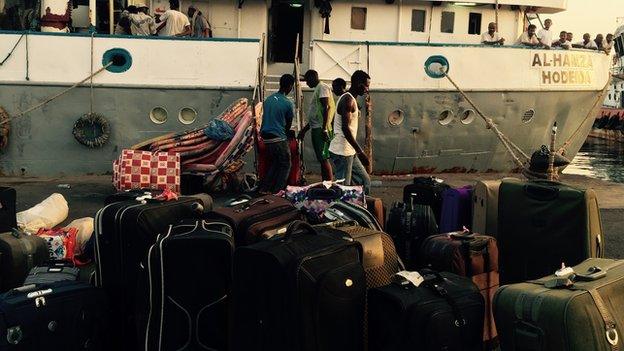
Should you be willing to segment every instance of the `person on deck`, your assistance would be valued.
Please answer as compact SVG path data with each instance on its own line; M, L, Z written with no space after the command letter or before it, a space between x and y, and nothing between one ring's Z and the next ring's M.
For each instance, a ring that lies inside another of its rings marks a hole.
M131 26L129 18L130 14L136 14L137 10L136 6L130 4L120 15L119 20L115 27L114 32L115 35L131 35Z
M580 48L597 50L598 48L595 42L596 41L591 40L591 36L588 32L583 35L583 41L580 42L572 45L573 48Z
M604 37L602 34L598 34L594 40L595 45L596 43L597 50L601 50L605 49L603 47L604 41Z
M329 147L330 155L334 165L335 173L335 178L338 180L344 179L346 185L350 185L353 179L355 184L363 185L366 193L370 193L370 177L367 172L365 167L369 165L369 160L363 150L357 142L356 138L360 114L357 103L356 98L367 93L370 85L370 76L365 72L361 70L357 70L352 74L351 81L351 85L348 91L339 98L337 105L337 112L334 118L334 137L331 142Z
M339 97L343 95L346 91L346 81L341 78L337 78L332 81L332 91L335 95Z
M517 42L518 45L522 45L532 47L542 47L543 45L537 37L536 32L537 27L536 26L532 24L528 26L527 31L523 33L520 37Z
M263 116L260 133L266 147L266 157L271 160L270 165L263 179L260 179L259 187L258 189L260 194L274 194L286 188L291 165L291 158L287 134L291 127L294 116L294 105L287 97L294 87L295 79L291 74L286 74L280 77L280 86L279 91L266 98L263 104Z
M152 35L156 33L155 28L155 23L153 18L148 14L149 10L148 6L143 3L137 5L138 10L137 13L131 14L129 16L130 23L130 27L132 35L144 36L148 36Z
M551 44L553 48L559 48L563 49L568 50L571 48L571 44L567 39L567 32L563 30L560 34L559 40L558 40Z
M204 16L202 12L198 10L194 5L189 6L187 14L190 19L192 33L191 34L192 37L198 37L203 38L212 37L211 33L210 24Z
M314 70L309 70L304 74L304 79L308 86L314 89L314 92L307 117L308 123L300 132L298 136L299 141L303 139L308 130L312 130L311 134L312 144L317 160L321 166L321 173L323 181L329 181L333 180L332 168L329 159L329 147L333 134L332 126L336 108L331 88L326 84L319 80L318 72Z
M603 50L604 50L606 54L610 54L612 49L614 45L614 35L612 34L607 34L606 39L603 43Z
M191 29L189 20L186 15L179 11L180 6L179 4L179 0L170 0L170 9L158 18L157 23L160 23L156 31L159 36L174 36L179 37L186 36L191 34Z
M497 27L496 23L493 22L488 25L488 31L482 34L481 39L481 43L485 45L504 45L505 39L501 37L497 31Z
M574 37L572 32L567 32L566 40L571 43L573 42L573 37Z
M546 47L550 47L552 46L553 38L553 33L551 29L550 29L552 25L552 20L550 19L546 19L544 23L544 28L540 30L537 34L537 36L541 43Z

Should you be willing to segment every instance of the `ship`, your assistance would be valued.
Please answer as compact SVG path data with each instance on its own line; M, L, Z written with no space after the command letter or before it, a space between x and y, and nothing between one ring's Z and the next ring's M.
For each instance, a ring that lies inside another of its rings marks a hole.
M110 174L111 164L124 148L171 131L182 131L203 125L239 98L257 99L274 92L279 75L315 69L323 81L349 77L355 70L365 70L371 77L369 104L359 103L364 111L358 138L372 155L374 174L404 174L450 172L508 172L519 167L494 129L527 155L550 142L552 128L556 121L558 145L564 146L565 156L571 160L583 144L602 105L610 79L611 58L603 52L579 49L555 50L522 47L514 44L530 22L539 26L548 15L566 11L568 0L488 0L464 2L454 1L376 0L351 1L341 0L211 0L181 1L183 13L191 4L200 9L212 25L213 38L144 37L113 35L114 19L120 11L120 2L93 0L68 6L65 0L39 0L30 12L3 1L5 12L23 13L22 29L0 31L0 105L10 117L10 134L7 146L0 151L0 175L33 176ZM479 43L490 22L496 22L506 45L488 46ZM77 127L84 127L89 120L100 143L83 145L74 136ZM153 15L168 8L168 1L152 0L148 4ZM304 154L310 171L315 169L311 148L307 147ZM298 100L297 109L305 110L311 92L305 89L303 106ZM32 31L31 19L41 18L39 31ZM70 18L74 30L68 32L61 22ZM488 128L482 116L492 121L496 128ZM365 129L371 137L364 141Z

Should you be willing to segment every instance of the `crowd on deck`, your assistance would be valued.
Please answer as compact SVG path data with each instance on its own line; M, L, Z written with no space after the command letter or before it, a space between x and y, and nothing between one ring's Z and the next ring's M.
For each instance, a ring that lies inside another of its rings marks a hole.
M193 5L189 6L186 14L180 11L180 7L179 0L170 0L170 9L152 18L149 14L149 8L145 3L129 6L123 11L115 28L114 34L123 35L150 36L150 35L182 37L186 36L195 37L212 37L212 30L210 24L202 12Z
M550 19L546 19L542 30L537 31L537 26L531 23L518 39L514 45L548 49L562 49L567 50L573 48L596 50L603 51L609 55L614 45L614 34L607 34L605 38L602 34L598 34L593 40L589 33L584 33L582 41L574 43L573 33L565 31L561 31L559 35L559 39L554 40L554 31L551 29L554 22ZM481 43L487 45L504 45L505 39L498 34L496 22L488 24L488 31L482 34Z

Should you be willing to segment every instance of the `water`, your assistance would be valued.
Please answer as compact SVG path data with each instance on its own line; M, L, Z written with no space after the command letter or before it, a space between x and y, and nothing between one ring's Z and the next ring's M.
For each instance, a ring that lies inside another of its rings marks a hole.
M576 156L570 166L565 169L564 174L574 174L583 175L598 179L621 183L624 183L624 143L596 139L590 138L583 146L580 151Z

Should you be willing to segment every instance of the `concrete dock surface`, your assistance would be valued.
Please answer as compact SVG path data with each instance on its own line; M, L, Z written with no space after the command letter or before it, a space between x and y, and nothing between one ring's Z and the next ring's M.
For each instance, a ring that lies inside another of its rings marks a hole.
M23 177L6 177L0 178L0 185L14 187L17 191L17 202L18 212L27 209L35 205L53 193L61 193L68 202L70 211L67 222L77 218L89 216L93 217L98 209L102 207L105 197L115 192L111 182L111 176L70 176L66 177L43 178ZM583 188L592 188L596 191L601 209L606 246L606 257L611 258L624 258L624 184L614 183L577 175L563 175L561 181L570 185ZM372 196L381 197L388 208L393 202L402 200L402 188L413 180L413 176L373 176ZM523 178L517 174L469 174L438 174L434 175L454 187L473 184L478 180L500 179L504 177L512 177ZM319 177L315 175L305 175L309 184L320 181ZM214 201L218 204L223 200L235 196L235 194L218 196Z

